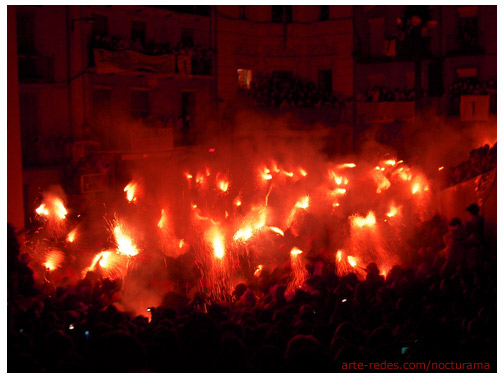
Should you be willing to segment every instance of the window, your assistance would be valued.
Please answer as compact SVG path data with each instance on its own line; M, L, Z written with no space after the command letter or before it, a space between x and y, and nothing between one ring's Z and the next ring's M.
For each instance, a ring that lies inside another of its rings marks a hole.
M35 45L34 22L34 15L32 14L17 12L17 29L18 49L18 53L22 55L33 55L35 51Z
M239 88L244 89L250 89L250 85L252 80L252 70L246 69L238 69L237 71Z
M478 49L478 6L469 6L465 7L458 7L459 20L458 24L457 45L458 51L463 52L472 52Z
M329 13L330 15L329 9L329 5L321 5L320 8L320 21L329 20Z
M132 21L131 34L131 38L134 44L135 44L138 39L141 44L143 46L145 46L146 32L146 23L144 22L136 21Z
M384 18L377 18L368 20L369 26L369 50L370 56L374 56L374 57L383 55L384 45Z
M37 142L39 137L38 120L38 97L37 93L20 93L20 119L22 147L23 161L23 166L29 166L37 164Z
M136 119L145 118L150 115L149 91L145 90L131 90L131 112L132 118Z
M332 92L332 70L320 70L319 73L319 89L321 92L330 93Z
M95 14L93 14L94 22L92 27L93 35L106 36L108 35L108 19L106 16Z
M279 23L285 22L289 23L292 22L292 6L286 5L273 5L272 8L272 22Z
M194 44L194 30L192 29L186 28L182 28L181 33L181 44L184 46L188 47L192 47Z

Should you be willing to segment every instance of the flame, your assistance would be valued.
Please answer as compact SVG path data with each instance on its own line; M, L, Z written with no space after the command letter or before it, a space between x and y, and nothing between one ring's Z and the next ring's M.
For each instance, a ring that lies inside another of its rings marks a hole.
M252 227L246 227L241 229L240 229L234 234L233 238L235 241L238 240L246 241L252 237L253 235L253 231Z
M337 196L346 194L347 190L344 188L337 188L329 192L332 197L336 197Z
M295 257L303 253L304 252L296 247L293 247L290 252L291 256L294 257Z
M138 248L134 243L132 238L126 230L124 225L120 224L118 220L116 220L113 229L113 233L115 241L117 248L117 252L129 256L136 256L139 252Z
M236 207L238 207L242 205L242 201L241 201L240 197L236 197L234 200L234 202L233 202Z
M391 159L384 161L384 163L391 166L395 166L396 165L396 161L394 159Z
M401 208L400 206L396 206L396 205L392 203L388 212L386 215L386 216L390 218L396 216L399 212Z
M179 248L182 249L184 247L185 243L183 239L180 239L179 244Z
M74 242L76 237L77 229L73 229L67 236L66 240L71 243L73 243Z
M354 163L346 163L338 165L338 169L347 168L355 168L356 166L356 164Z
M196 180L195 178L196 183L200 184L201 186L204 182L204 176L198 172L196 175Z
M306 177L308 173L303 168L299 168L299 173L304 177Z
M251 214L249 214L243 222L242 227L234 234L233 238L235 241L239 240L243 241L247 241L249 239L266 224L266 218L267 216L265 207L254 208Z
M310 199L308 195L307 196L303 196L297 203L296 201L295 208L307 209L309 207L309 203Z
M161 209L161 217L159 221L158 222L157 226L161 229L162 229L166 226L168 221L167 222L167 217L164 209Z
M64 255L62 251L55 249L54 249L48 252L45 262L44 261L43 265L47 270L52 271L53 271L60 267L64 259Z
M284 236L284 232L279 228L277 227L271 226L268 228L279 235Z
M266 167L262 170L261 175L262 179L266 181L271 180L272 178L271 171Z
M134 181L131 181L131 182L127 184L123 191L126 193L126 198L130 203L133 202L133 203L136 202L137 198L136 197L137 188L138 184Z
M330 170L329 172L331 179L333 179L336 184L336 185L340 185L344 184L344 185L348 184L348 180L346 177L337 175L334 171Z
M187 172L184 174L187 179L189 180L193 178L193 176L188 172Z
M377 185L376 193L380 193L390 188L391 184L390 182L381 171L374 172L373 176L372 174L373 179Z
M292 172L283 171L281 172L287 176L292 178L294 175L294 173Z
M365 218L360 216L355 215L351 217L351 223L353 227L360 227L358 228L367 227L371 227L375 225L376 223L376 219L373 211L369 211L366 217Z
M352 256L347 256L347 260L349 264L353 267L355 267L357 264L357 258Z
M444 166L440 166L438 169L438 171L440 171L444 169Z
M291 281L289 285L289 291L293 293L296 289L301 287L308 275L308 272L299 256L304 252L296 247L293 247L290 252L291 259L292 277Z
M217 187L223 192L227 192L229 187L229 182L228 182L224 180L220 180L219 182L218 180Z
M342 250L338 250L336 253L336 258L337 262L341 262L342 260Z
M256 269L255 270L254 275L255 277L259 277L263 269L263 265L258 265Z
M207 177L210 176L211 172L210 174L210 170L207 166L206 171L206 175Z
M65 219L68 213L61 199L51 196L47 198L46 202L41 204L35 211L39 215L49 217L54 214L56 220L61 220Z
M126 267L124 261L121 257L121 255L113 251L104 250L96 254L89 267L83 270L82 275L84 278L88 271L97 271L98 268L105 277L116 278L124 276L126 272Z
M217 259L222 260L224 256L225 252L224 243L222 237L218 231L216 230L213 238L212 243L214 254L214 255Z

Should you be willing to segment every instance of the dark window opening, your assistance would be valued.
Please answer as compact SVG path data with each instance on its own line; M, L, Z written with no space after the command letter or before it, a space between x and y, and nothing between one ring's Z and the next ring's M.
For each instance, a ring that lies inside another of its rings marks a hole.
M319 71L319 90L322 92L327 93L331 93L332 91L332 70L323 70Z
M106 16L95 14L93 14L94 21L92 27L93 35L103 36L107 36L108 34L108 19Z
M289 23L292 22L292 6L288 5L273 5L272 8L272 22L279 23L285 22Z
M320 8L320 21L329 20L329 5L321 5Z
M181 33L181 45L184 47L190 47L194 46L194 29L182 28Z
M142 119L148 117L150 114L149 91L139 90L131 90L131 114L133 119Z
M18 50L18 54L30 56L31 55L36 55L35 44L34 19L34 15L25 13L17 13L17 30Z
M36 165L38 158L38 150L37 146L39 141L38 118L38 97L36 93L20 93L20 114L21 136L22 144L23 166L31 166Z
M475 52L479 49L478 38L478 16L472 17L460 17L459 20L458 26L457 47L459 52Z
M146 29L146 23L144 22L136 21L132 21L131 34L131 39L136 49L141 48L145 47ZM139 42L141 46L136 46Z

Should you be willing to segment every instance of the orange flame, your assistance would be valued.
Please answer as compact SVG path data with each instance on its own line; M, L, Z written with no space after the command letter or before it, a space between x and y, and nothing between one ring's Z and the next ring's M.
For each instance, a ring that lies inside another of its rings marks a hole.
M440 166L438 169L438 171L440 171L444 169L444 166Z
M74 242L76 237L77 229L72 230L69 234L68 234L66 239L69 243L73 243Z
M302 168L299 168L299 171L302 176L305 177L307 176L307 171Z
M62 251L56 249L52 249L47 255L46 260L43 264L43 265L47 270L52 271L53 271L60 267L64 259L64 255Z
M234 200L234 202L233 202L236 207L238 207L242 205L242 201L241 201L240 197L236 197Z
M400 207L398 207L393 204L391 204L390 207L389 212L385 215L390 218L395 216L399 213L400 209Z
M256 277L259 277L263 269L263 265L258 265L254 273L255 278Z
M158 222L157 226L161 229L163 229L167 224L167 217L164 209L162 209L161 212L161 217L159 221Z
M223 180L219 180L217 186L222 192L227 192L229 187L229 182Z
M342 260L342 250L338 250L336 253L336 258L337 262L341 262Z
M297 202L296 202L295 206L296 208L307 209L309 206L310 199L308 195L303 197Z
M279 235L284 236L284 232L279 228L277 227L271 226L268 228Z
M49 217L54 213L56 220L61 220L65 219L68 213L61 199L50 196L46 201L46 203L43 203L35 210L38 215Z
M351 222L352 226L361 228L364 227L373 227L376 223L376 219L373 211L369 211L369 212L366 217L363 217L355 215L351 217Z
M349 264L353 267L355 267L357 264L357 258L352 256L347 256L347 260Z
M338 165L338 169L347 168L352 168L356 167L356 164L354 163L346 163Z
M213 239L212 243L214 254L214 255L217 259L222 260L224 256L225 252L224 243L222 237L218 231L216 229Z
M138 184L134 181L131 181L131 182L127 184L123 191L126 193L126 198L130 203L133 202L133 203L136 202L137 198L136 197L137 188Z
M272 178L271 171L266 167L262 170L261 175L262 179L266 181L271 180Z
M118 220L116 220L114 225L113 232L117 248L117 252L131 257L136 256L139 252L138 248L134 243L132 238L126 230L124 225L120 224Z

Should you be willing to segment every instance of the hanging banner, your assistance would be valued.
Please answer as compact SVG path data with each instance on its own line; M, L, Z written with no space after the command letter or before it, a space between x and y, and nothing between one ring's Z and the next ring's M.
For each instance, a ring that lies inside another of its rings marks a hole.
M116 73L133 71L137 71L141 69L153 72L171 74L175 73L175 56L172 54L167 54L155 56L150 56L131 50L113 51L102 49L94 49L94 56L96 68L98 74Z
M461 121L487 121L489 116L490 96L488 95L461 95L460 98L460 113Z

